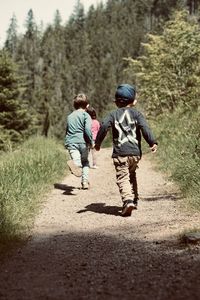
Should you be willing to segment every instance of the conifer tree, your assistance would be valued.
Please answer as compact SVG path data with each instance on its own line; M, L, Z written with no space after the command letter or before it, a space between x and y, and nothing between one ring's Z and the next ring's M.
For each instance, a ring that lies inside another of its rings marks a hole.
M71 76L73 80L73 93L75 94L79 92L80 90L84 90L87 86L87 78L88 58L90 54L88 47L89 47L87 34L85 30L85 17L84 8L80 1L78 0L73 13L69 21L69 24L66 29L67 37L66 43L67 49L67 54L70 65L71 65L70 70Z
M27 89L23 97L29 101L31 107L35 108L37 105L36 91L37 89L38 75L40 78L40 43L39 34L37 26L35 22L34 15L32 9L30 9L27 16L26 23L26 31L24 35L20 40L18 49L17 62L20 66L20 70L22 75L26 78L27 84Z
M6 49L8 53L9 52L13 60L17 59L16 58L17 52L18 39L17 34L17 28L18 28L17 24L17 20L15 14L13 14L10 25L7 31L7 37L5 43L5 51Z
M0 149L5 150L7 146L22 141L24 137L28 134L28 130L30 126L31 120L29 115L25 104L20 98L20 82L17 76L16 72L16 68L14 64L5 51L1 51L0 54L0 126L1 130L0 139Z
M66 71L65 48L64 29L61 23L62 21L59 11L57 10L54 17L53 26L48 26L44 33L41 45L43 63L42 74L42 82L40 100L41 98L40 109L40 117L42 128L42 134L46 136L50 134L50 135L59 136L63 133L61 127L65 128L63 123L64 115L65 101L63 95L63 75Z

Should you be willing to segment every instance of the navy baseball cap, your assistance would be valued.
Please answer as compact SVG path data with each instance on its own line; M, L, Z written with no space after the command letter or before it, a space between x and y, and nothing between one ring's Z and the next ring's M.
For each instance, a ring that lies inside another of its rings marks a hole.
M115 94L115 101L130 102L134 101L136 93L136 89L135 86L132 86L128 84L122 84L118 86Z

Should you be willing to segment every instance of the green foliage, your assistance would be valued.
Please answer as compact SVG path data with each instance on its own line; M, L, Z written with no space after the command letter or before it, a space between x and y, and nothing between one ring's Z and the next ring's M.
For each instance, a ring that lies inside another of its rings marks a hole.
M77 1L74 11L70 19L63 26L59 11L56 11L54 21L43 30L35 22L33 11L29 9L25 24L26 32L22 35L17 35L17 21L15 17L11 20L5 47L18 65L20 74L24 79L26 88L22 92L22 99L28 101L35 131L46 136L55 136L63 139L66 114L72 110L72 100L75 94L82 92L86 93L92 106L97 110L98 115L102 117L112 98L116 87L120 83L128 79L122 71L127 64L122 57L137 57L140 50L140 44L146 32L157 28L159 21L168 19L170 9L176 6L177 1L168 0L164 1L155 1L109 0L105 5L100 2L96 7L92 6L86 15L81 1Z
M18 39L17 36L17 20L15 14L13 14L10 25L7 31L7 38L5 44L5 48L10 54L13 59L15 59L15 55L16 55Z
M153 35L148 35L148 42L144 44L143 43L144 51L143 55L136 60L129 59L129 66L128 71L132 73L140 88L141 98L144 102L145 108L149 114L159 114L168 111L173 111L179 105L184 106L185 110L192 108L195 109L198 107L198 101L200 94L200 69L199 65L200 61L200 32L198 22L196 18L189 18L187 11L179 11L174 14L172 18L164 27L163 34L159 36Z
M31 120L28 111L27 107L24 102L20 101L20 82L17 76L15 66L5 51L1 51L0 54L0 126L1 130L0 139L0 150L6 150L9 144L11 145L22 141L24 136L26 135L30 125Z
M0 233L1 239L10 239L23 233L30 228L35 215L41 203L41 194L48 190L49 187L65 174L66 170L66 163L67 157L66 152L56 141L39 137L28 140L19 150L1 156L0 171L1 174L0 179Z
M42 40L41 46L42 48L43 58L41 62L41 80L40 87L37 92L37 112L39 116L39 133L41 133L45 136L54 136L61 137L64 131L63 121L65 117L64 113L65 111L64 107L66 103L65 99L63 99L63 87L62 85L63 77L65 74L64 70L66 66L65 56L64 39L64 32L62 27L59 22L59 16L57 13L54 23L54 27L50 26L46 29L46 34Z
M29 110L34 118L34 124L38 117L37 113L38 95L38 91L41 86L41 78L42 74L41 73L40 40L40 36L39 31L35 22L34 15L31 8L28 13L27 18L25 24L26 29L25 34L18 39L18 45L16 51L15 60L18 66L20 76L24 79L24 88L22 92L22 99L28 102L29 106Z
M199 197L200 183L200 130L199 126L200 120L200 110L189 112L185 112L178 108L174 113L170 113L162 115L155 120L151 124L156 135L158 137L159 149L157 153L162 167L171 177L174 180L178 183L184 196L191 200L190 204L200 210L200 201Z
M43 29L36 24L32 9L28 11L25 27L25 33L17 36L17 21L14 15L9 28L5 47L18 66L20 74L23 78L23 87L20 98L28 102L33 124L32 131L45 136L55 136L60 139L64 137L66 115L72 110L72 100L75 94L82 92L87 93L90 104L95 107L100 118L108 108L117 85L122 82L132 82L134 76L130 77L131 71L125 74L123 70L128 64L124 57L137 58L141 50L141 43L144 39L147 32L161 31L164 21L168 20L172 9L179 7L188 7L189 3L182 0L142 1L122 0L110 0L105 4L99 2L96 7L92 6L86 15L81 1L77 1L73 14L63 26L59 11L56 11L53 22ZM188 98L192 98L198 88L198 64L190 66L190 62L186 63L190 47L181 44L187 35L187 41L193 46L198 44L199 40L198 31L193 30L196 25L191 23L192 32L181 16L170 24L166 30L166 39L158 37L156 41L162 48L162 55L157 55L157 50L153 44L145 45L145 52L150 47L152 62L143 55L143 59L146 70L144 81L148 87L154 75L156 83L151 89L144 90L144 97L149 105L149 98L155 100L150 107L153 111L162 111L173 108L181 94L184 103L188 104ZM172 68L173 63L169 54L171 38L173 42L176 58L181 59L182 51L184 55L183 59L187 68L181 70ZM174 27L179 31L179 38L173 40ZM191 87L191 75L186 83L187 75L191 72L193 78ZM191 13L197 12L198 4L195 0L197 4ZM198 53L192 53L194 59L198 58ZM157 83L161 92L157 100L158 92ZM159 86L161 74L164 81ZM179 42L182 47L178 53ZM156 68L151 68L154 63ZM151 35L149 39L155 39ZM168 69L163 68L166 64ZM173 72L171 77L171 68ZM180 77L179 81L175 80Z

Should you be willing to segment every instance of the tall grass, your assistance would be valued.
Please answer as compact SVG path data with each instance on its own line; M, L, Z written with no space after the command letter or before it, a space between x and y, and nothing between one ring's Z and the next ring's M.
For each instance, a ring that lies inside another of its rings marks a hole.
M50 188L54 182L63 176L66 172L66 159L67 161L66 151L56 141L40 137L36 137L25 142L19 150L1 156L0 169L1 176L0 177L0 239L6 241L18 237L29 229L32 225L34 217L38 210L42 199L41 195Z
M200 125L199 111L183 113L177 109L177 111L172 114L167 114L159 118L151 124L155 133L158 138L159 146L158 155L161 167L170 175L172 179L178 183L183 194L186 198L186 201L190 203L191 206L200 210L200 132L199 123Z

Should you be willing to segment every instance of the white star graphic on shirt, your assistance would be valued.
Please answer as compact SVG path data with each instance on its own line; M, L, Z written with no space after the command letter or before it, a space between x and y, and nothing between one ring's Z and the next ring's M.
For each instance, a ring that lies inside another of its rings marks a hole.
M131 119L130 115L127 109L126 111L124 112L119 120L119 123L116 119L115 124L115 126L119 133L118 142L121 145L129 141L130 142L138 144L138 142L136 138L136 131L135 120Z

